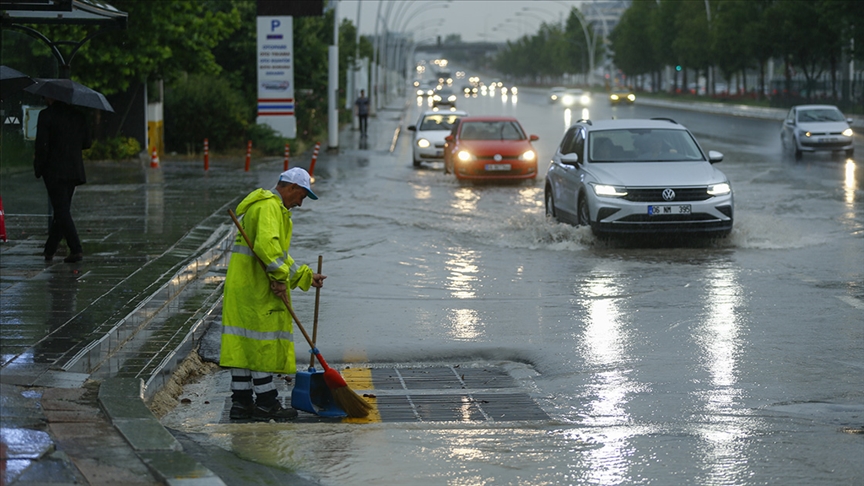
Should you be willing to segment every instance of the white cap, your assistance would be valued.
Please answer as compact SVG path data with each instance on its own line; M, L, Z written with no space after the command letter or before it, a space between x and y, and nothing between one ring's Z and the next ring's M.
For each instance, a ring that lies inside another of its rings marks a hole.
M310 188L310 177L307 171L299 167L294 167L280 174L279 181L281 181L295 184L305 189L309 198L315 200L319 199Z

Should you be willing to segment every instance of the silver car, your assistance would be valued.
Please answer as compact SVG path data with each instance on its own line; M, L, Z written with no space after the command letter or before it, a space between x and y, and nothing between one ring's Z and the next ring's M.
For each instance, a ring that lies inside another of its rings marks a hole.
M443 161L444 155L445 137L450 134L453 126L459 119L469 115L464 111L436 111L423 112L415 124L406 128L414 133L412 144L413 152L413 167L419 167L423 161Z
M803 152L830 151L843 151L847 157L852 157L854 153L853 140L853 131L850 127L852 120L844 117L838 108L832 105L799 105L791 108L783 124L781 131L781 141L785 150L793 152L796 159L800 159Z
M670 119L621 119L600 121L580 120L566 131L547 171L545 186L545 204L547 216L575 225L589 225L593 233L600 236L648 233L667 234L698 233L714 236L726 236L731 232L733 221L733 197L731 185L726 175L712 165L723 160L723 154L715 151L705 153L688 129Z

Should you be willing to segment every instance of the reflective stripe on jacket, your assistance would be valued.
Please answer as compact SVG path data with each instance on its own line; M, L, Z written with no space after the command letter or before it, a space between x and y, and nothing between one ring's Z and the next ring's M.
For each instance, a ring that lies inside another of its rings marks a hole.
M238 232L230 259L224 287L220 365L226 367L246 368L256 371L291 374L296 372L296 366L292 332L293 326L292 319L281 299L270 290L270 281L285 282L289 290L298 287L305 291L311 287L312 271L307 265L297 266L288 253L292 231L291 213L283 204L277 192L259 189L249 194L238 206L236 212L242 219L242 225L253 246L249 248L242 235ZM266 264L267 271L262 270L255 254Z

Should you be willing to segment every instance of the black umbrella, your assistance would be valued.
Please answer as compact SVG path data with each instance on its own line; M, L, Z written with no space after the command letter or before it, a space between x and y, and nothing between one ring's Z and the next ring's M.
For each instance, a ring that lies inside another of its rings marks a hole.
M105 111L114 112L114 110L103 94L69 79L48 79L36 78L36 83L25 88L25 91L41 96L64 102L68 104L98 109Z
M14 69L0 64L0 89L5 92L16 91L24 88L35 83L35 80L23 73Z

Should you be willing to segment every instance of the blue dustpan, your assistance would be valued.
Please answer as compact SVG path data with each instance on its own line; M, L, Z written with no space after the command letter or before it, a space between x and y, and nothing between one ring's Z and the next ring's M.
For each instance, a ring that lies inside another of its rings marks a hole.
M325 371L317 371L314 367L310 367L308 371L298 371L295 376L295 381L291 396L291 406L295 409L325 417L346 417L347 413L337 405L323 377Z

